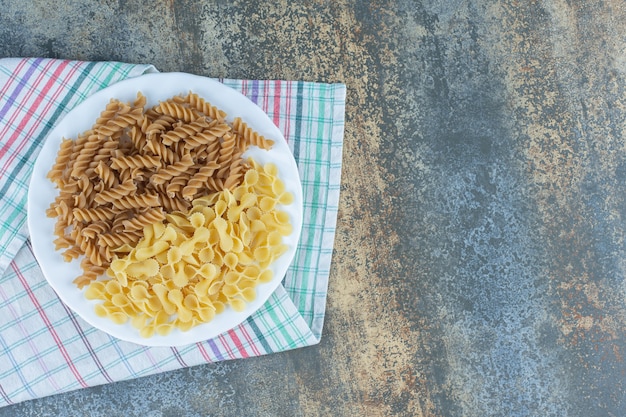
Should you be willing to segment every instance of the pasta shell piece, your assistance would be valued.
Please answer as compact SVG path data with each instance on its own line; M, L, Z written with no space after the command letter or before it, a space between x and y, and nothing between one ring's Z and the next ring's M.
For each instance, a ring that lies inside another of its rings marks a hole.
M128 304L128 300L126 296L120 293L116 293L118 294L114 294L111 298L112 303L117 306L120 307L126 306Z
M184 321L181 319L179 319L174 322L174 326L184 332L188 331L192 328L198 324L197 320L195 319L193 315L192 315L190 320L188 321Z
M250 229L251 231L256 233L257 232L264 231L268 230L266 225L263 221L255 219L251 222Z
M164 313L168 315L174 314L176 311L176 306L169 301L167 295L169 290L162 284L156 284L153 286L153 290L161 304L162 308L157 315L157 317L160 313Z
M141 301L146 300L150 297L148 293L147 288L142 285L137 285L137 283L136 283L131 287L130 294L131 298L137 301Z
M183 323L190 323L193 319L193 312L185 308L180 308L178 311L178 319Z
M151 277L156 275L159 271L160 266L156 260L152 259L146 259L139 262L132 263L127 267L127 271L128 275L135 277Z
M247 278L242 276L239 282L238 281L238 286L241 292L246 289L249 288L254 288L254 287L259 284L255 280L251 280Z
M241 275L237 272L229 271L229 272L225 274L223 280L226 285L236 285L239 281L241 279Z
M290 192L285 192L279 195L278 202L283 205L289 205L293 203L294 201L294 195Z
M213 282L210 286L208 292L209 295L216 295L220 290L223 284L222 282L216 281L217 282Z
M213 193L208 195L197 198L193 200L192 205L195 207L210 207L214 205L218 200L220 195L220 193Z
M211 262L213 264L217 267L220 268L223 266L223 256L219 251L215 251L214 254L214 256Z
M151 245L146 247L136 248L135 252L135 256L136 260L140 261L147 260L159 254L160 253L168 250L170 246L168 242L164 241L156 241ZM148 276L153 276L156 272L155 273Z
M172 281L177 287L181 288L189 284L189 276L185 273L185 268L181 268L180 270L176 272L176 273L172 279Z
M213 304L215 308L215 314L219 314L223 312L225 309L225 305L222 301L216 300L218 301L214 301Z
M202 226L196 227L196 228L193 235L194 244L196 242L205 242L209 239L210 233L209 229L206 227Z
M154 259L161 265L167 264L168 262L167 255L169 251L164 251L159 254L155 255Z
M230 300L230 302L231 307L237 312L240 312L246 309L246 304L243 300L239 299L234 299Z
M227 267L231 269L235 269L238 264L239 260L237 255L231 252L224 255L224 263Z
M255 300L256 298L256 291L252 288L248 287L250 288L246 288L241 291L241 295L245 301L249 303Z
M198 258L196 252L194 252L190 255L186 256L184 256L182 260L187 264L196 267L200 267L201 263Z
M161 239L167 242L173 242L178 238L179 234L180 233L177 233L175 228L170 225L168 225L165 229L163 233L160 238Z
M226 202L222 200L215 202L214 209L216 217L217 218L221 217L227 210L228 206Z
M174 327L172 323L165 323L157 325L155 329L156 333L162 336L166 336L170 334Z
M118 312L113 312L108 315L108 318L116 324L124 324L128 321L129 317L124 313L120 311L116 311Z
M254 193L246 192L241 198L240 202L240 206L244 208L249 208L253 206L257 203L258 199L258 198Z
M180 305L182 305L183 297L182 293L180 290L176 289L175 290L171 290L167 293L167 297L170 302L178 307Z
M264 283L270 282L273 278L273 271L269 269L266 269L260 274L258 278L259 282Z
M194 294L189 294L184 297L183 304L186 308L192 311L199 310L200 306L197 296Z
M191 226L191 225L188 218L186 217L184 213L177 211L176 211L166 214L166 220L170 223L180 228L187 228Z
M230 284L225 284L222 288L222 293L229 298L235 297L239 294L239 290L236 285Z
M278 174L278 168L276 164L269 162L270 163L266 163L263 167L263 171L267 174L272 177L276 177Z
M150 338L154 336L155 330L154 326L150 326L146 325L146 326L140 329L140 336L144 338Z
M195 248L195 242L192 240L186 240L179 245L179 248L182 254L182 256L189 256L194 252Z
M149 317L143 314L141 314L131 318L131 325L135 328L141 330L143 330L146 326L148 318Z
M171 290L168 294L169 301L176 305L177 309L178 319L183 322L188 322L192 320L193 315L189 309L185 306L183 302L184 298L182 292L179 290Z
M214 228L211 228L210 231L209 239L207 241L208 245L212 247L216 247L219 243L220 237L219 231Z
M232 249L231 247L231 252L236 253L238 254L242 252L244 248L244 245L241 239L237 238L239 237L231 237L233 244Z
M85 298L92 300L104 298L105 286L102 281L94 281L86 289L84 294Z
M121 287L121 286L117 281L113 280L108 280L105 285L105 289L107 294L112 295L122 292Z
M216 313L215 309L204 308L198 310L198 314L200 318L201 321L205 323L210 322L215 317L215 313Z
M258 187L262 188L260 189L266 188L271 186L274 181L274 176L270 175L263 171L257 171L258 173L258 179L255 185L255 189L259 189Z
M268 233L268 235L267 244L272 247L276 246L281 244L283 238L281 234L275 231Z
M205 229L205 216L201 213L203 212L196 212L190 215L189 218L189 222L193 227L197 229L201 228Z
M112 248L111 251L117 253L128 253L130 252L135 248L128 243L123 244L123 245L116 248Z
M198 284L196 284L193 290L196 296L199 297L204 297L208 295L209 288L212 283L213 279L203 279L205 280L201 280Z
M173 264L179 262L182 258L184 254L180 247L176 246L172 246L167 252L167 261L169 264Z
M259 248L255 249L254 254L255 259L256 259L260 262L267 260L270 257L271 253L269 248L264 246Z
M104 303L100 304L98 304L94 306L94 311L97 316L105 318L109 315L109 312L104 305Z
M232 237L226 234L221 234L220 237L220 247L222 251L227 252L228 252L232 250L234 245Z
M276 178L274 182L272 184L272 190L275 196L276 195L280 195L284 193L285 191L285 187L284 182L277 178Z
M173 279L173 278L176 273L174 264L167 263L161 267L160 272L162 276L165 280L169 280Z
M276 199L267 196L262 198L261 199L259 203L259 208L263 211L269 212L269 211L273 210L276 205Z
M242 272L242 276L246 278L251 280L255 280L261 273L261 272L260 268L256 265L248 265Z
M163 307L162 304L157 296L152 296L147 299L147 301L146 306L152 311L156 312L160 311Z
M244 175L244 184L247 185L252 186L256 184L259 179L258 171L254 170L248 170Z
M127 304L121 307L122 311L129 319L135 316L137 313L141 311L142 310L138 308L135 303L129 301Z
M239 258L239 262L241 266L245 268L245 267L255 264L254 256L253 251L254 249L249 245L247 245L244 249L243 251L238 254Z
M211 246L206 246L206 247L200 250L198 254L199 260L204 263L206 263L211 262L214 256L214 252Z
M246 214L251 221L258 220L260 219L262 214L259 208L252 206L254 207L250 207L246 212Z
M279 224L289 224L290 222L290 218L288 213L284 211L276 211L274 216L276 220Z

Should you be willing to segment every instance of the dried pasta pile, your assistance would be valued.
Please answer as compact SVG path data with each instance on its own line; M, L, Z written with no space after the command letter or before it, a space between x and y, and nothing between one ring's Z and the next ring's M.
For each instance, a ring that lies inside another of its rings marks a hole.
M227 189L232 190L240 185L249 166L241 155L251 144L269 150L274 142L258 134L238 117L230 124L225 121L225 113L190 91L186 96L177 96L146 109L146 97L139 93L135 102L127 103L112 99L97 119L91 129L72 139L63 139L54 165L47 176L59 189L59 194L46 212L49 217L57 217L54 242L57 250L64 249L63 256L67 262L85 255L81 262L83 273L73 281L80 289L105 272L115 257L127 255L142 237L144 226L165 220L167 212L190 210L193 200Z
M94 281L86 288L85 297L103 302L96 305L95 313L120 324L129 322L140 331L140 336L167 335L174 327L185 331L199 324L209 322L229 304L235 311L242 311L247 303L255 300L257 284L269 281L274 277L269 265L288 248L282 242L282 238L292 233L289 215L278 209L279 205L291 204L293 196L284 190L284 185L277 176L277 167L270 163L262 167L251 161L252 168L246 172L243 182L232 191L228 189L193 200L193 207L187 213L177 212L166 215L165 221L145 226L143 237L127 256L114 259L107 273L111 279Z
M277 167L272 164L261 166L251 159L243 160L242 155L250 145L269 150L274 143L260 135L237 117L232 124L225 121L225 113L191 92L185 96L177 96L146 109L146 97L139 93L133 103L125 103L112 99L89 130L72 139L63 139L55 163L47 176L59 189L58 195L47 211L48 216L57 218L55 226L55 249L63 251L64 260L70 262L84 255L80 263L83 273L73 281L80 288L86 287L85 297L102 301L96 307L96 313L117 323L131 322L144 337L167 334L174 328L185 330L209 321L229 304L235 310L241 310L256 297L255 285L272 279L271 263L287 249L281 239L292 232L288 214L278 209L280 205L292 204L293 198L278 177Z

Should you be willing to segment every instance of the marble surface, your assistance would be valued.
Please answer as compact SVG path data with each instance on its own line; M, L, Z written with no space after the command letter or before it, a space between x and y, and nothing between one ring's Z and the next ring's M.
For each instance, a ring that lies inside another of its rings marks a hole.
M375 1L220 2L204 0L65 2L0 0L0 56L37 56L150 63L162 71L181 71L215 77L346 82L348 90L340 209L323 339L318 346L259 358L206 365L27 402L0 409L0 416L387 416L626 416L626 286L625 275L626 159L626 4L622 1L517 0Z

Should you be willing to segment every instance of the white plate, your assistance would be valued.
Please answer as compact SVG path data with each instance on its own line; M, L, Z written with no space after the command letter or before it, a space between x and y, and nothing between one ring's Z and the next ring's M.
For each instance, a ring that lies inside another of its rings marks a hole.
M63 302L91 325L117 338L146 346L179 346L210 339L237 326L261 307L279 285L293 258L300 235L302 220L302 190L297 167L292 154L281 132L260 108L240 93L216 81L203 77L182 73L158 73L150 74L119 82L94 94L70 111L50 132L35 164L28 195L28 224L34 253L46 278ZM45 212L58 193L53 183L45 178L55 161L62 137L72 138L89 129L111 98L133 102L139 90L146 96L150 106L176 95L192 91L226 112L228 122L238 116L259 133L275 141L273 149L266 151L253 147L246 153L260 163L274 162L279 168L279 176L284 182L287 190L294 194L294 204L281 208L290 215L294 232L283 240L290 249L270 266L274 273L273 281L257 286L257 297L243 312L236 312L229 308L214 318L211 322L199 325L186 332L175 329L167 336L156 335L150 338L142 338L130 324L118 325L108 319L99 317L94 312L94 306L98 302L85 299L82 292L72 282L81 272L79 259L69 263L63 261L62 251L54 251L54 226L56 219L48 218Z

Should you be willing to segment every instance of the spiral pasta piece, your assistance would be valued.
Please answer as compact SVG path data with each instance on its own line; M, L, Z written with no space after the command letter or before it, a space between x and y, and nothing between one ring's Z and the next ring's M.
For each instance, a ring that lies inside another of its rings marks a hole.
M183 173L187 172L190 167L194 164L193 160L190 154L186 154L181 160L173 164L165 166L159 169L153 174L151 178L151 182L155 184L162 184L171 179Z
M186 139L204 130L208 125L206 118L202 117L203 118L199 118L188 124L182 124L169 131L161 136L161 140L163 144L170 146L174 143L176 143Z
M94 131L101 137L110 137L135 124L139 124L143 117L143 112L142 108L136 108L126 112L119 112L104 124L97 127Z
M97 203L101 205L105 205L108 203L112 203L113 201L129 195L137 190L137 188L132 179L128 179L117 186L103 191L95 195L94 200Z
M228 175L224 183L224 189L233 189L241 183L245 173L246 168L239 154L233 161L229 167Z
M228 134L223 137L223 139L217 160L217 164L220 166L216 174L217 178L225 178L228 171L230 167L236 147L235 136Z
M161 158L161 159L166 165L170 165L181 160L177 153L168 146L164 144L159 138L152 138L148 139L146 144L145 149L155 155Z
M191 177L182 190L182 197L187 200L192 200L195 194L205 185L208 180L219 167L219 165L215 162L210 162L210 163L202 167Z
M148 207L156 207L160 205L159 199L157 193L151 194L145 193L147 194L133 195L127 195L113 201L112 202L113 207L117 209L127 210L140 209Z
M227 117L225 112L212 105L204 99L197 94L190 92L187 96L185 101L188 102L191 107L199 111L210 118L222 121Z
M115 232L101 234L98 238L98 244L102 246L107 246L110 248L118 248L124 245L136 243L141 237L142 233L137 230L132 231L127 231L115 233Z
M188 210L190 206L190 202L182 198L168 195L169 194L165 194L160 196L162 204L166 211L170 212L175 211L183 211Z
M74 142L70 139L63 139L61 143L59 151L56 158L55 163L52 168L47 175L47 178L59 185L62 183L63 172L64 172L69 161L72 155L72 148Z
M80 222L95 222L103 220L112 220L115 216L115 212L111 208L105 207L97 207L95 208L77 208L73 209L72 214L75 219Z
M170 101L164 101L154 108L155 112L164 115L170 116L188 123L192 122L198 118L198 114L189 108L182 105L178 103Z
M89 239L94 240L100 235L106 232L110 229L110 225L108 222L100 220L89 224L82 229L82 234Z
M127 156L115 157L111 159L111 168L117 170L141 168L156 168L161 166L161 161L157 156L147 155L131 155Z
M160 206L159 208L148 209L137 214L131 219L125 220L122 223L125 231L131 231L142 230L146 226L155 223L159 222L165 219L165 214Z
M233 120L233 130L243 137L248 144L257 146L263 149L270 149L274 142L271 140L266 138L255 131L238 117Z
M89 167L93 159L101 145L102 141L97 135L90 135L86 140L80 150L80 151L75 160L73 160L72 168L70 176L74 178L79 178L83 174L84 174Z
M180 175L174 178L167 184L166 189L166 195L172 198L178 197L182 192L182 191L188 182L193 173L189 172L182 175Z
M117 99L111 99L99 116L96 120L94 126L106 125L108 121L112 119L120 112L129 111L130 107L125 105Z
M94 170L95 173L100 179L105 188L111 188L115 187L118 183L117 177L113 171L108 164L101 161Z

